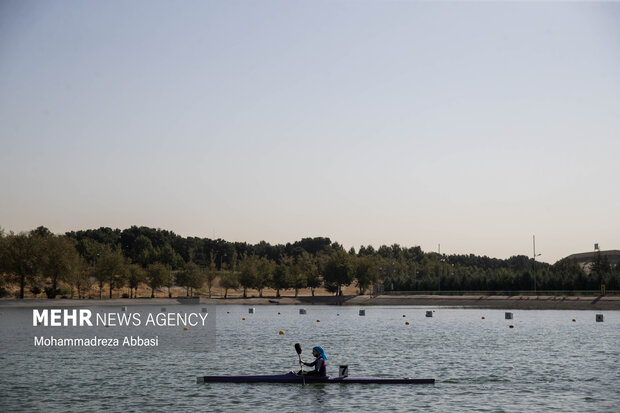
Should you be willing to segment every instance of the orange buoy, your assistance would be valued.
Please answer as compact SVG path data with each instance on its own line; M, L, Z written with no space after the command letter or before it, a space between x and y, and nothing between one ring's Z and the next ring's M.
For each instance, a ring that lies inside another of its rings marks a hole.
M316 322L320 322L319 318L318 320L317 318Z
M402 316L403 318L407 316L403 314Z
M572 319L572 322L576 322L576 319Z
M246 320L245 316L244 318L243 316L242 320Z
M188 327L184 327L184 331L188 331Z
M405 325L409 325L410 323L409 322L405 322Z
M514 328L514 325L510 324L512 325L509 325L509 328Z
M483 316L480 318L484 320L486 318Z
M279 333L279 335L284 335L284 331L282 330L280 330Z

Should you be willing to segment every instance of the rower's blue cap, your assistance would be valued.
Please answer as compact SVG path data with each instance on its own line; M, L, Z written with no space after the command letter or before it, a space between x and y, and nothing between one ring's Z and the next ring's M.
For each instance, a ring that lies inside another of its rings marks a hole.
M312 350L316 350L319 354L324 360L328 360L327 356L326 356L325 352L321 346L316 346L312 348L314 349Z

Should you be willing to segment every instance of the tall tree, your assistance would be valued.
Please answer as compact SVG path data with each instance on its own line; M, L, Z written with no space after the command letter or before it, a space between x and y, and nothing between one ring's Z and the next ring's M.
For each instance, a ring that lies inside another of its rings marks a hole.
M243 297L247 299L247 288L253 288L257 283L257 271L258 259L254 254L247 256L243 257L239 265L240 269L239 280L240 285L243 289Z
M318 268L314 259L310 254L305 251L303 251L296 259L291 271L291 276L292 286L295 290L295 297L297 297L299 293L299 289L309 287L309 279L316 276L318 281L316 287L320 286L320 281L318 278ZM314 295L314 288L311 288L312 295Z
M355 273L357 281L356 285L359 289L360 295L364 294L366 289L367 289L373 284L377 282L378 278L378 273L376 263L374 257L370 256L364 256L357 259L355 264Z
M198 290L202 288L205 282L206 276L206 269L197 265L197 271L192 272L190 279L190 295L194 297L194 289Z
M23 300L26 283L28 283L34 286L37 282L39 275L41 265L40 261L41 247L41 237L32 233L22 233L17 235L9 235L4 241L3 267L7 274L9 274L9 280L13 280L19 284L19 298Z
M164 265L160 263L154 263L147 266L147 279L148 285L152 288L151 298L155 298L154 291L157 289L162 287L166 285L169 275L169 269Z
M305 276L306 280L306 286L311 289L311 295L314 296L315 294L315 290L321 286L323 281L322 281L320 273L320 268L325 256L325 253L315 257L309 254L302 254L300 264L302 272Z
M30 232L32 235L37 236L44 238L48 237L53 236L53 233L47 228L43 226L40 226Z
M59 281L63 281L73 269L73 265L77 265L78 254L73 241L65 236L46 235L41 237L42 246L41 251L41 272L44 277L48 277L51 281L51 287L46 289L47 298L56 298Z
M104 248L104 244L90 238L82 238L77 243L76 248L79 253L89 265L94 266L97 260Z
M591 274L595 281L596 285L592 286L595 288L599 287L603 282L603 281L611 272L611 266L608 259L606 255L602 255L599 250L592 264L591 270Z
M127 283L130 289L130 298L137 298L137 290L140 284L146 282L146 271L138 264L130 264L127 268Z
M74 254L71 259L67 273L64 276L64 281L68 283L71 287L71 297L74 298L74 289L77 291L78 299L83 298L83 292L90 290L92 285L91 278L92 269L80 254Z
M273 273L269 285L276 290L276 298L280 298L280 290L290 288L291 284L289 273L290 266L292 265L292 260L288 257L282 257L280 263L274 266Z
M100 300L102 296L103 285L107 282L109 286L110 298L112 298L113 290L121 287L125 284L126 278L126 264L125 259L120 249L111 247L106 245L103 249L95 265L94 272L95 278L99 281L100 293Z
M275 263L266 257L263 257L258 260L257 267L257 272L256 283L253 287L259 291L259 297L262 297L263 289L269 285L273 272Z
M236 273L227 272L222 274L220 278L220 285L225 291L224 298L226 299L229 288L235 290L239 287L239 282Z
M326 264L324 271L324 281L327 286L334 286L336 290L335 292L338 296L342 295L342 286L350 285L354 278L354 271L350 256L344 250L340 249L333 252Z
M129 256L133 262L138 263L144 268L155 261L156 257L156 253L154 248L150 239L144 235L140 235L135 238L129 252Z
M198 265L193 262L190 262L185 265L183 270L178 273L177 278L177 283L182 286L186 287L186 295L190 297L190 289L195 289L201 288L204 281L204 272Z
M172 248L170 244L166 243L164 246L157 250L156 258L158 262L160 262L174 270L182 268L184 264L182 257Z
M208 267L206 271L205 277L205 281L207 285L208 293L208 297L211 298L212 294L212 289L217 273L217 269L215 261L215 255L212 250L210 253L210 259Z
M168 268L168 272L167 276L165 280L165 284L163 284L167 287L168 293L168 298L172 298L171 289L175 282L176 276L176 272L173 272L170 266L165 266Z

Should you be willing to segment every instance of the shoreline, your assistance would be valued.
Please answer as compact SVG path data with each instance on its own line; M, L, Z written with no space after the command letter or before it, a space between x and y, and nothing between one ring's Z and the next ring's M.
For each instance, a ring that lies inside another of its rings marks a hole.
M620 296L486 296L474 295L452 296L422 295L384 295L373 297L364 294L363 296L312 296L269 298L216 298L212 299L193 297L163 298L142 298L126 299L122 298L104 299L46 299L0 300L0 308L66 306L71 307L87 305L106 306L164 305L189 305L215 303L217 305L334 305L357 306L407 306L499 309L556 310L602 310L615 311L620 310Z

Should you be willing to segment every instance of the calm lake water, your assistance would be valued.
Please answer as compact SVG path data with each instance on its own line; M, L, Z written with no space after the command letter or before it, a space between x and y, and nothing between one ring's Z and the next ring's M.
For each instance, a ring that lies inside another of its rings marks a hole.
M188 345L200 347L189 335L179 334L178 340L188 340L184 350L124 351L96 348L85 351L14 349L3 348L0 354L0 401L3 411L176 411L431 411L441 412L464 411L504 412L545 411L580 412L617 412L620 408L620 311L604 312L605 322L597 323L593 311L537 311L511 310L514 320L504 320L504 310L458 309L410 307L367 307L365 316L358 316L360 307L308 306L306 315L299 315L299 306L274 306L257 306L255 314L248 314L248 306L219 306L217 310L217 347L215 351L187 350ZM387 376L437 379L435 385L367 385L217 384L196 384L196 375L275 374L299 369L294 345L301 342L304 359L311 360L311 346L322 345L328 356L328 374L337 375L339 364L348 364L350 376ZM432 318L425 317L426 310L435 310Z

